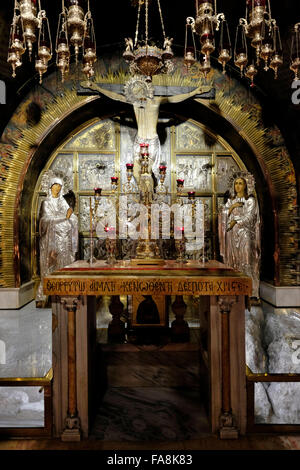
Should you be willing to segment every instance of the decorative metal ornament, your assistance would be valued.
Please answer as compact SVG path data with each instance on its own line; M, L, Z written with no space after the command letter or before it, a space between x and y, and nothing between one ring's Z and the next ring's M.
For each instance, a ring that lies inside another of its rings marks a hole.
M163 47L157 43L159 42L149 41L149 0L139 1L135 37L134 41L130 38L125 38L126 49L123 54L124 59L129 63L129 70L132 75L140 74L146 76L148 81L151 82L154 75L162 73L171 73L174 69L172 59L174 55L171 47L173 39L166 37L162 13L160 4L160 0L157 0L157 3L160 17L163 39ZM139 32L141 12L143 5L145 10L145 25L144 38L146 39L139 38Z
M200 39L201 49L201 53L204 57L200 65L200 70L206 78L210 70L210 56L215 50L215 35L216 31L219 31L221 24L221 33L218 62L222 64L224 72L226 63L231 59L231 45L227 23L223 13L217 13L216 0L196 0L196 18L188 17L186 21L186 33L184 59L184 63L189 70L196 60L196 49L194 41L194 33L198 35ZM193 41L193 46L188 46L188 29L191 28L191 30Z
M250 64L247 68L245 72L245 76L251 80L251 87L254 87L254 77L256 76L258 71L257 70L254 64Z
M124 87L124 92L128 103L141 105L145 100L149 99L153 99L154 93L154 89L153 84L149 82L145 76L139 75L140 76L135 76L129 79L126 83Z
M199 35L201 44L201 53L209 56L215 49L215 31L219 31L220 20L224 21L226 16L222 13L217 14L216 1L214 3L213 0L196 0L196 18L189 17L188 20L191 21L193 32Z
M296 23L298 24L295 24L292 38L291 51L290 68L294 73L294 81L299 80L300 74L300 23Z
M41 84L43 74L47 71L48 63L52 57L52 44L49 23L46 13L41 7L41 0L14 0L14 11L10 34L8 54L7 62L12 66L12 76L16 77L16 68L21 66L22 62L21 57L27 49L31 60L33 49L33 44L37 42L37 48L35 66L36 71L39 73ZM76 63L78 62L78 57L81 47L83 51L83 71L89 80L94 74L93 64L96 60L96 45L94 29L89 0L87 0L88 9L85 15L83 8L83 0L69 0L69 5L67 9L65 6L65 1L62 0L62 7L58 19L58 25L56 39L56 64L61 74L63 82L69 70L70 58L70 45L74 46Z
M255 49L256 59L256 69L260 64L262 58L264 62L264 70L268 71L269 67L273 69L275 73L275 78L277 78L279 67L283 64L282 53L282 48L279 29L274 18L272 18L270 0L246 0L246 9L245 18L240 18L237 30L237 37L235 47L235 64L240 68L242 73L249 59L247 47L245 47L246 37L250 39L251 46ZM253 63L247 70L250 68L250 75L254 71L255 67ZM238 41L238 35L240 35L242 40ZM238 30L242 29L242 35Z

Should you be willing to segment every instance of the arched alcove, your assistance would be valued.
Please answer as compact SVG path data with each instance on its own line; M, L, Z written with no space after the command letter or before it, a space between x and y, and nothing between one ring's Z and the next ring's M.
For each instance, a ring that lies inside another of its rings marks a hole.
M137 131L133 121L123 120L120 115L109 119L95 118L73 130L70 135L49 156L35 186L32 205L28 214L31 218L31 277L36 279L39 270L37 261L38 245L38 218L40 205L46 194L42 192L40 186L43 176L47 170L57 171L66 176L70 182L77 201L75 212L79 219L80 245L80 259L89 258L89 197L93 195L93 187L102 187L102 201L112 198L110 178L116 175L119 179L118 194L120 195L127 180L125 171L126 163L132 160L134 139ZM163 113L163 117L159 119L158 124L161 146L161 160L168 168L165 182L170 192L170 201L176 194L176 178L183 178L185 182L185 194L192 189L205 205L206 254L215 260L218 256L218 212L224 201L224 195L227 190L228 179L233 171L247 169L240 157L224 139L202 124L192 119L174 119L174 115ZM21 249L21 266L28 257L22 257Z
M296 190L294 170L283 142L276 129L276 140L272 139L272 132L263 128L258 104L247 103L246 107L242 101L244 94L229 93L220 73L214 70L217 92L215 101L191 100L182 104L161 106L160 117L167 120L182 121L191 119L212 130L214 134L225 140L241 159L248 170L254 174L256 181L257 195L263 222L262 227L262 279L274 281L276 285L292 285L292 279L288 265L293 255L295 240L291 239L288 244L284 242L282 234L289 230L290 221L289 216L296 202ZM40 122L34 126L23 125L13 126L13 135L8 153L1 159L5 167L4 182L8 183L1 195L3 209L0 220L3 228L2 245L2 269L5 273L3 287L13 286L17 287L31 279L31 228L29 211L32 206L33 191L39 176L53 151L76 129L92 119L99 118L103 119L108 118L121 121L126 117L134 121L132 106L97 96L78 96L75 89L66 89L61 97L58 93L47 105ZM97 77L98 81L118 82L125 79L115 76L108 78ZM12 217L13 225L5 224Z

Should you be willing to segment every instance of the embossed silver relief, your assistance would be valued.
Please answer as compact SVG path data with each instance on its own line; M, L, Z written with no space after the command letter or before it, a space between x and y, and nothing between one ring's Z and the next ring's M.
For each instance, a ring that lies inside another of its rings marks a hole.
M115 132L114 123L109 120L98 122L87 128L82 131L72 139L66 144L65 149L82 149L109 150L115 150Z
M212 185L211 181L212 169L211 161L211 157L201 156L196 156L194 155L190 156L184 155L186 156L177 156L176 161L176 172L177 178L181 178L184 179L184 185L185 189L191 189L201 191L207 191L211 190Z
M226 150L214 137L207 133L200 127L188 122L185 122L176 127L176 146L177 150L200 151L222 151Z
M100 187L105 190L111 190L111 176L115 176L115 155L79 155L79 190L92 190L96 187Z
M223 193L228 189L227 187L227 183L229 175L233 173L234 171L239 169L239 168L235 161L231 156L225 157L217 156L216 170L217 184L217 191Z
M114 206L112 200L108 197L101 196L101 197L96 213L94 223L94 229L96 228L97 224L106 221L110 221L109 217L113 215L112 211L114 210ZM90 230L90 196L80 196L79 202L80 224L80 231L86 232ZM94 202L91 203L94 204Z
M58 172L62 174L69 179L70 183L73 188L73 154L58 154L54 161L53 162L50 167L50 171L51 170L56 173Z

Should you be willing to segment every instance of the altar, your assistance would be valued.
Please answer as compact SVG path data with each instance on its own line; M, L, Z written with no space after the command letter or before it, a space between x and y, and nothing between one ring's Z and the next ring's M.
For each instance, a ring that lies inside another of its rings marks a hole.
M90 264L86 261L78 261L44 278L44 293L52 297L53 327L53 401L54 435L64 440L75 441L88 437L93 409L94 392L93 385L95 372L93 366L96 343L96 324L95 317L97 296L111 296L110 311L112 318L109 327L109 334L117 341L122 341L125 334L125 325L120 318L124 308L119 296L176 296L171 306L176 318L171 325L171 339L175 342L188 341L190 327L184 319L186 307L183 296L205 296L209 297L208 340L208 360L210 399L210 420L212 432L219 432L221 438L236 438L246 430L245 320L245 304L251 293L251 279L244 275L235 271L216 261L207 262L191 261L183 263L171 260L159 265L152 264L135 265L128 261L121 260L109 266L104 260Z

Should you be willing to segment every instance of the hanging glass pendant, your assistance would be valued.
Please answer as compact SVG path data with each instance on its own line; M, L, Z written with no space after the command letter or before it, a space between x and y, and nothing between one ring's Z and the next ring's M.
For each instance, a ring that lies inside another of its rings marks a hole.
M12 69L12 77L15 78L16 76L16 68L22 66L22 56L25 51L25 45L23 33L23 28L21 16L18 13L16 2L15 3L15 7L13 21L11 27L9 41L8 55L7 62L11 65Z
M221 21L220 34L220 40L219 51L218 62L222 65L223 69L223 74L225 74L225 67L231 58L232 52L231 48L231 44L228 25L227 21L225 19Z
M237 28L235 43L234 54L234 62L236 66L240 68L241 74L242 75L244 69L248 62L247 48L247 44L243 25L240 24Z
M269 62L274 52L273 46L274 46L273 30L272 26L270 29L268 29L264 35L264 38L262 42L260 56L264 61L265 63L264 70L267 71L269 70Z
M203 55L201 59L200 60L200 70L203 74L206 80L208 73L209 73L211 69L210 56L208 55Z
M277 27L279 26L275 25L274 30L273 36L274 40L274 47L273 45L274 53L270 62L270 68L274 70L275 75L275 79L277 79L278 75L278 70L283 64L282 46L279 28Z
M255 66L253 62L252 64L251 64L247 67L245 72L245 76L251 80L251 87L254 87L254 79L258 72L258 71Z
M215 49L215 45L213 29L213 25L211 20L207 18L205 18L203 22L202 31L201 38L200 36L201 46L202 44L201 50L202 54L206 55L210 55Z
M58 26L56 40L56 63L59 70L62 78L62 82L64 82L65 78L69 71L70 55L69 44L68 40L67 19L67 12L65 8L63 3L62 5L62 11L59 16Z
M184 64L186 67L188 72L190 70L191 66L195 63L197 59L196 54L196 49L194 35L192 27L192 22L193 18L188 17L186 21L185 41L184 60Z
M292 38L291 51L290 68L294 73L294 81L299 80L300 72L300 23L297 23L294 27L293 35Z
M86 26L84 34L83 47L83 66L82 71L86 76L88 80L94 75L94 68L93 66L97 59L96 52L96 42L93 21L90 10L87 13Z
M42 76L47 70L49 61L52 57L52 46L50 30L49 23L48 19L44 10L39 13L40 21L41 21L39 30L38 43L38 58L36 61L35 67L39 74L40 78L39 84L43 83L42 82Z

